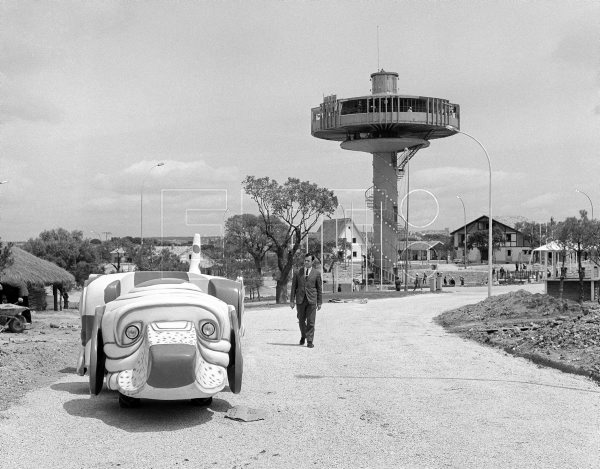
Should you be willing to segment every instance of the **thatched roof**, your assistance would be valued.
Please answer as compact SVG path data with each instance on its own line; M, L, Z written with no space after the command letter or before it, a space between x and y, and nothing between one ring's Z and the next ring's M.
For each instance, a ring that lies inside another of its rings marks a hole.
M55 264L37 257L13 245L11 250L13 261L12 265L6 268L0 277L0 282L16 286L25 283L29 285L46 285L74 283L75 279L73 275Z

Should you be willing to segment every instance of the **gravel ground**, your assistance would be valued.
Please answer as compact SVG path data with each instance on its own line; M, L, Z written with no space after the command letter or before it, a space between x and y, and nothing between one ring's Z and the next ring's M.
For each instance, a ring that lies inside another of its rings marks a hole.
M245 367L242 394L219 393L208 409L191 408L190 403L145 401L141 409L121 410L114 393L104 392L93 398L89 396L87 380L72 373L56 373L53 383L32 391L0 414L0 437L4 450L0 468L92 468L214 468L353 468L484 467L595 468L600 457L600 388L588 378L562 373L448 333L432 319L446 310L477 303L486 297L487 289L467 288L448 294L421 294L409 297L324 305L318 316L314 350L299 346L295 312L287 307L248 310L244 346ZM240 422L225 418L226 411L239 405L266 411L267 419L254 422ZM64 338L77 339L76 332L64 332ZM26 445L11 444L17 435Z
M534 362L553 367L564 371L588 376L600 383L600 304L591 302L581 304L567 300L562 301L544 294L520 290L513 292L488 298L479 303L462 307L442 314L434 319L449 331L484 344L502 348L510 353L528 358Z

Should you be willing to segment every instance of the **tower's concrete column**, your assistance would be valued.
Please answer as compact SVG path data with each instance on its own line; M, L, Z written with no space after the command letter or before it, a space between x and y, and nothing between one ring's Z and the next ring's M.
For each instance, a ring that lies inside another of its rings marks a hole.
M383 253L383 279L391 280L393 276L393 267L397 257L397 233L398 199L397 175L396 171L397 163L397 152L387 152L383 153L373 153L373 185L374 237L373 242L375 253L375 266L379 270Z

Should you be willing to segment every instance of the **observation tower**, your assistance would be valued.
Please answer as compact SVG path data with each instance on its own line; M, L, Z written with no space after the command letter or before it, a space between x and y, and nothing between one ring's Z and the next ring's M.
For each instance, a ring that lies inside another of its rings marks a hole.
M407 163L420 149L428 147L431 140L455 135L455 131L447 129L448 125L460 130L460 106L445 99L397 94L398 73L382 70L371 74L372 95L339 99L334 95L326 96L320 106L311 109L311 133L314 137L341 142L341 149L370 153L373 161L373 186L366 191L367 204L373 211L375 266L383 271L383 280L393 280L396 260L399 230L404 230L404 224L398 225L398 182L403 176Z

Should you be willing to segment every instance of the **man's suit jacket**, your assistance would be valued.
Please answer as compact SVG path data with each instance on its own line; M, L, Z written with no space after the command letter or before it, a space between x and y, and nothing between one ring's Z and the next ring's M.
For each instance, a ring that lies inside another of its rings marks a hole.
M322 304L322 289L320 272L314 268L311 269L307 280L305 277L305 269L301 268L293 277L291 291L291 301L299 304L303 302L305 296L310 304L315 304L319 306Z

